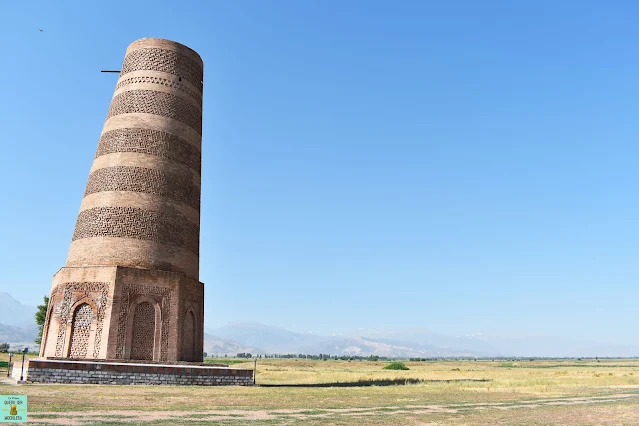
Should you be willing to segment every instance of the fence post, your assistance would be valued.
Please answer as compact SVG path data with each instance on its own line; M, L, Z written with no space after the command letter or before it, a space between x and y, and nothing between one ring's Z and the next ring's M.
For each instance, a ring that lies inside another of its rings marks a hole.
M256 369L257 357L255 357L254 360L254 367L253 382L254 386L256 383Z
M11 351L9 354L9 359L7 369L7 377L10 377L10 375L12 367L12 357L13 353Z

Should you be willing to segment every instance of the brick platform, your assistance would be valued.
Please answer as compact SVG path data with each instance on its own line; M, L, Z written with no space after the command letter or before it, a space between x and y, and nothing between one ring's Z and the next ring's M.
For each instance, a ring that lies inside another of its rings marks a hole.
M209 386L228 385L247 386L253 384L253 370L214 366L192 365L172 365L133 363L56 360L29 360L28 365L28 374L26 378L27 383L105 384L126 385L196 385Z

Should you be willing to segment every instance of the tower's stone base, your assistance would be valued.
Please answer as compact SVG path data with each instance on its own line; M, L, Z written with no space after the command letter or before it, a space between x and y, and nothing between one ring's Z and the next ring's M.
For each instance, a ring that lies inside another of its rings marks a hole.
M203 354L203 309L204 289L203 284L180 273L115 266L88 266L84 267L64 267L54 276L40 354L41 357L54 357L58 358L202 362Z
M192 365L171 365L131 363L79 361L61 360L29 360L26 383L100 384L133 385L202 385L206 386L225 385L253 385L253 370L214 366Z

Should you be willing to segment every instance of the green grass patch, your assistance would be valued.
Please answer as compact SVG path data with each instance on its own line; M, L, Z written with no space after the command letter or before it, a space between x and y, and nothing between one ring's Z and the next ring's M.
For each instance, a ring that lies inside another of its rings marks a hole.
M41 419L86 419L87 421L91 420L86 417L87 416L77 415L53 414L48 414L28 413L28 418ZM135 418L135 416L113 415L106 415L110 419L120 419L122 420Z
M187 418L194 418L194 419L220 416L225 417L245 417L245 416L241 414L227 413L229 414L223 413L225 414L219 413L195 413L191 414L187 414L182 417Z
M294 414L311 415L316 415L325 414L329 413L325 410L305 410Z
M383 367L383 369L392 370L409 370L408 366L407 368L404 362L393 362Z

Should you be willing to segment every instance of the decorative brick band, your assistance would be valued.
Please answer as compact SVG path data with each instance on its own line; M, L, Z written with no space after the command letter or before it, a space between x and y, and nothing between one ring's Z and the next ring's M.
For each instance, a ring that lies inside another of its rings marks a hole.
M180 90L182 92L196 99L201 106L202 100L202 95L201 93L191 89L180 83L166 78L147 76L138 76L136 77L130 77L125 79L121 79L116 87L116 91L122 87L126 86L130 84L149 83L156 84Z
M72 240L95 237L108 237L131 238L152 241L185 249L199 256L199 226L191 223L181 215L172 215L130 207L97 207L80 212Z
M163 131L139 128L121 128L105 132L100 139L95 158L107 154L119 152L132 152L143 153L153 155L170 160L188 167L200 174L201 172L201 152L190 143L179 137Z
M181 122L189 126L200 134L202 133L202 113L192 103L180 97L167 93L150 90L134 90L121 93L113 98L110 108L107 115L107 120L112 117L122 114L133 113L146 113L158 115L171 118Z
M192 182L191 177L176 173L170 173L159 169L125 166L115 166L94 170L89 176L84 196L98 192L111 191L118 191L139 192L157 195L172 200L185 204L199 211L200 205L200 189Z
M121 71L121 75L131 72L141 70L149 70L165 72L181 77L190 82L201 91L203 87L203 69L193 60L172 50L157 48L145 48L132 51L126 56Z

